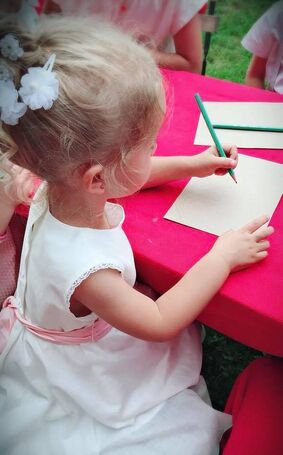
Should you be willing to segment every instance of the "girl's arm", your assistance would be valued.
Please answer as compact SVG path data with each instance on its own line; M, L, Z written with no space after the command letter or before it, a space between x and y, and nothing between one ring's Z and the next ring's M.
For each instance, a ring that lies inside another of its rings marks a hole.
M5 234L7 230L7 229L15 210L15 208L17 204L8 197L5 193L3 187L3 183L0 183L0 236L6 235Z
M201 22L198 14L196 14L181 30L173 36L176 53L172 53L156 50L152 51L152 52L157 64L161 67L176 70L191 71L189 72L199 73L201 72L203 55L202 50L202 45Z
M102 270L94 273L76 289L73 297L83 305L116 328L138 338L155 341L165 341L170 339L186 326L195 320L199 314L224 283L230 272L247 266L257 262L267 256L266 250L269 246L269 242L263 239L273 232L273 228L262 226L268 221L268 217L264 216L235 231L229 231L218 239L211 251L207 254L189 270L178 283L156 300L155 302L129 286L121 277L118 271L112 270Z
M5 235L6 233L10 222L15 210L15 207L17 206L6 204L2 204L2 201L0 201L0 205L1 209L0 214L0 237L6 236Z
M2 170L0 170L2 176L2 180L0 180L0 235L5 234L16 207L23 202L30 202L31 197L30 196L34 188L34 178L30 172L16 165L12 164L9 160L6 160L1 163Z
M255 55L253 55L246 74L245 82L247 85L252 86L258 88L264 88L265 86L264 82L265 82L266 67L267 59L259 57Z
M0 236L5 236L6 232L11 219L14 213L17 203L14 199L10 194L10 190L8 187L8 179L13 177L9 177L9 173L12 169L12 165L7 161L5 162L0 170Z
M226 153L227 158L220 157L215 146L209 148L203 152L193 156L186 156L152 157L152 164L150 176L143 188L147 188L163 184L173 180L192 177L205 177L214 174L222 175L227 173L227 169L237 167L238 155L236 146L224 145L223 147Z

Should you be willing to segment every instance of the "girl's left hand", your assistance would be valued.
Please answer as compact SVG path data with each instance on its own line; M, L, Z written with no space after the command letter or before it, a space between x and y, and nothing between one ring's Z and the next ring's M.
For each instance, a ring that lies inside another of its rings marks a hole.
M32 193L35 187L35 178L31 172L19 166L14 164L5 158L1 163L1 173L2 179L0 182L0 201L1 205L10 206L14 208L23 202L30 203L32 198Z
M238 153L236 145L222 144L224 150L227 158L220 157L218 152L215 146L211 146L203 152L193 156L191 158L193 161L193 176L200 177L206 177L213 174L220 175L225 175L228 171L229 167L233 169L237 166L238 160Z

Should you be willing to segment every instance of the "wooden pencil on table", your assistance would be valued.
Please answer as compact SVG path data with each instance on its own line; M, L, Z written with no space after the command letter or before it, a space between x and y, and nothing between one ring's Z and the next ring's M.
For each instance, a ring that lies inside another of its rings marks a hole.
M279 133L283 132L283 128L277 127L258 126L254 126L234 125L226 125L218 124L214 124L212 125L214 129L236 130L253 131L272 132L279 132Z

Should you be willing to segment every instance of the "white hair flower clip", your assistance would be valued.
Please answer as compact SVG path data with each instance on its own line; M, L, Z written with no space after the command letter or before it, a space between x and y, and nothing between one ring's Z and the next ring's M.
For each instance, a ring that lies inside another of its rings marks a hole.
M56 56L55 54L52 54L43 67L32 67L28 69L28 73L21 77L21 88L19 89L19 93L24 103L33 110L35 110L43 107L46 110L51 108L54 101L58 98L59 92L59 82L54 72L52 71Z
M0 80L0 102L1 120L7 124L11 125L15 125L18 123L18 119L24 115L27 109L27 107L24 103L18 102L18 93L12 80Z
M19 58L23 56L24 52L22 48L21 48L18 40L14 35L10 34L6 34L0 41L0 46L1 54L5 57L13 61L15 61Z
M4 81L11 80L12 78L12 74L10 70L4 63L0 62L0 81Z

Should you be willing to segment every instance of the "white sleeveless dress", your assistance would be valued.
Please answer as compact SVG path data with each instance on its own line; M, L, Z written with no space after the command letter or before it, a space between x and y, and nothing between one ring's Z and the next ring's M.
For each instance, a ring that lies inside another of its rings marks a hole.
M214 410L206 400L207 390L200 373L202 353L198 326L193 324L169 342L149 342L140 340L112 328L108 334L98 341L75 345L61 345L41 339L29 331L17 320L14 325L8 342L0 358L0 453L7 455L156 455L175 453L179 455L213 455L218 453L218 447L222 434L231 424L231 416ZM40 188L36 203L31 206L23 248L18 286L15 294L19 302L18 311L34 324L44 328L67 331L85 326L97 318L94 314L78 318L69 311L69 299L76 286L90 274L100 269L111 268L119 270L123 278L132 286L135 281L135 270L132 250L122 229L124 214L121 206L108 203L106 209L111 229L101 230L74 227L61 223L50 214L47 202L42 196Z

